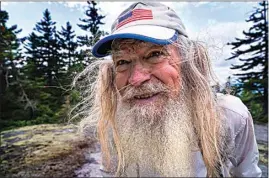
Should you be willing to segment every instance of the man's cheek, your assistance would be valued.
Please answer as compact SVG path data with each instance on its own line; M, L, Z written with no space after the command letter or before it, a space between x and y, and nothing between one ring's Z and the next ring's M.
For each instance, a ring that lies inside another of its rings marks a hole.
M119 92L120 92L121 95L122 93L124 88L127 84L127 80L126 76L125 76L121 74L117 74L115 80L116 87Z

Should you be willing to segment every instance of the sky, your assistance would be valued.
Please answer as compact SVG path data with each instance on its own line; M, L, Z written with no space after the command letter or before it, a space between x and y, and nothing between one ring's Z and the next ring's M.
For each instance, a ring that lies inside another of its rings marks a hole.
M238 64L238 61L232 60L228 61L224 60L231 57L231 46L227 46L227 42L231 42L235 41L235 38L243 38L243 30L247 31L252 24L245 21L254 9L254 7L258 7L258 1L254 2L160 2L175 10L185 26L190 39L198 40L204 44L208 49L211 60L213 65L213 69L220 83L223 84L226 82L228 75L235 79L232 75L239 72L230 69L231 64ZM87 34L76 25L80 23L79 19L87 17L84 14L87 7L87 2L65 2L55 1L53 2L2 2L1 8L9 13L9 20L7 24L10 26L16 24L22 29L22 31L19 37L27 36L32 32L35 25L38 22L43 18L43 12L47 9L51 12L52 20L56 22L56 26L58 31L69 21L73 27L77 35ZM98 4L101 14L106 16L103 22L106 24L101 27L102 30L110 33L110 28L113 22L122 11L129 6L133 2L99 2Z

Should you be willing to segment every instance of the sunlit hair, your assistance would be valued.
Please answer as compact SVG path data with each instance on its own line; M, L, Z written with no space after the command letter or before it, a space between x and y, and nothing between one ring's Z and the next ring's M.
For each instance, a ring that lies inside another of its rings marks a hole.
M179 35L177 42L172 42L178 49L181 60L177 62L181 70L181 82L185 92L184 96L188 97L186 101L192 112L192 123L199 141L199 146L201 150L204 162L207 168L207 173L209 177L215 176L219 176L219 170L223 165L223 156L224 158L223 145L226 143L222 139L224 134L221 125L222 123L219 109L218 109L215 95L209 83L215 79L211 69L211 64L206 50L202 44ZM84 78L83 86L87 86L81 90L84 100L76 107L80 109L78 114L82 113L84 117L80 123L81 132L86 136L96 127L102 151L104 164L109 167L111 158L111 148L110 150L111 141L110 137L113 136L113 144L115 145L118 162L118 174L124 164L124 158L122 152L122 148L116 126L115 116L117 108L119 94L115 86L115 68L112 60L102 60L93 63L89 66L80 74L76 77L73 84L78 85L79 79ZM113 53L117 52L123 42L133 44L140 41L129 39L127 40L115 40L112 45ZM94 74L98 71L97 75Z
M189 105L192 109L193 113L192 112L193 123L199 140L199 144L203 157L203 159L207 168L207 173L209 177L214 176L219 176L219 170L223 165L222 158L226 159L225 158L223 145L224 146L225 143L223 139L225 135L222 124L221 116L221 112L217 106L216 96L211 87L210 84L211 81L215 81L215 77L212 71L211 64L207 51L203 46L203 45L197 42L189 40L183 37L173 44L179 48L179 52L181 57L186 60L180 64L183 83L183 87L187 87L186 92L190 92L185 96L189 97L187 101L190 102Z

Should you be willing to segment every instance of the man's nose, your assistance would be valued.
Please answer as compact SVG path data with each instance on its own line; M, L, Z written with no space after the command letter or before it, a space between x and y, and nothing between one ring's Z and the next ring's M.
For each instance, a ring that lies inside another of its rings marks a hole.
M150 80L150 71L144 67L140 64L135 64L132 69L131 72L130 76L128 80L129 84L133 85L134 86L139 86L145 82L149 80Z

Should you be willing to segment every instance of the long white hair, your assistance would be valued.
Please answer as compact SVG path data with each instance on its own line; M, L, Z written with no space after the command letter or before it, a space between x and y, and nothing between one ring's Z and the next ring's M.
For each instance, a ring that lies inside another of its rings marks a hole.
M209 82L215 79L215 78L212 72L211 63L206 50L200 43L188 39L183 36L179 36L178 40L172 44L178 48L179 54L183 60L179 61L182 80L182 86L187 93L183 95L187 97L186 101L190 111L192 111L191 116L193 125L207 170L209 177L214 176L220 176L219 168L223 165L223 145L225 145L222 135L224 136L220 112L217 106L215 95ZM109 168L111 157L111 151L109 147L110 143L110 136L112 136L115 147L118 160L118 166L117 171L120 172L121 168L124 164L124 159L122 147L119 137L119 133L116 126L116 114L118 102L118 92L115 85L115 72L114 65L112 60L102 60L93 63L89 66L80 74L76 77L73 84L76 86L80 78L84 78L83 86L86 86L82 92L84 99L78 106L80 109L78 114L82 113L84 117L80 123L81 132L87 136L92 130L92 128L97 128L98 137L100 142L103 155L103 161Z

